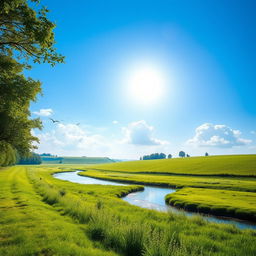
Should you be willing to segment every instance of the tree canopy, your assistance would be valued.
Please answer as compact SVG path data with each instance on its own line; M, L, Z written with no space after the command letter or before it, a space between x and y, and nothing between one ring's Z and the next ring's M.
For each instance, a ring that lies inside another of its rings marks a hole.
M26 165L41 164L42 162L40 155L35 153L31 153L31 154L25 157L21 157L19 160L18 162L17 160L17 164L22 165Z
M141 159L146 160L161 159L165 159L166 157L167 156L163 153L154 153L152 154L143 156L143 158Z
M63 56L57 53L54 47L55 43L53 30L55 27L54 23L47 19L47 14L49 11L47 8L39 6L40 2L39 0L33 0L29 1L25 0L1 0L0 5L0 52L5 55L12 56L15 54L19 59L23 58L23 61L32 58L34 62L40 63L45 62L55 65L58 62L63 62L64 58Z
M183 151L180 151L179 153L179 157L185 157L186 155L187 154Z
M23 70L32 68L30 63L48 63L52 65L63 62L65 58L56 52L53 29L55 28L55 24L47 19L47 9L40 6L39 0L33 0L29 1L23 0L1 0L0 3L0 156L0 165L9 165L15 163L19 154L22 158L27 155L36 147L32 143L39 140L30 132L34 128L41 128L42 125L39 119L31 119L29 109L31 101L35 101L38 94L41 93L41 83L23 74Z

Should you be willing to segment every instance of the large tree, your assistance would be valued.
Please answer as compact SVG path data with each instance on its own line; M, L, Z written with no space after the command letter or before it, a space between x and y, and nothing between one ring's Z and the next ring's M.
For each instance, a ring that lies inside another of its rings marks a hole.
M64 57L56 53L54 35L53 30L55 26L54 22L49 21L46 15L48 10L40 5L39 0L33 0L29 1L23 0L1 0L0 3L0 156L0 165L7 165L15 163L17 155L25 156L34 149L33 142L38 140L31 133L32 128L41 128L41 123L39 119L31 119L29 109L31 101L35 101L37 96L41 91L41 83L23 75L24 69L31 69L31 63L47 63L54 65L59 62L63 62Z

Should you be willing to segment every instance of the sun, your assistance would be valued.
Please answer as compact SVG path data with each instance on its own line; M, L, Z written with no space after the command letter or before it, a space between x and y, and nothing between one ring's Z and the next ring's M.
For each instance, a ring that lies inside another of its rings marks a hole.
M150 67L144 66L146 67L140 67L130 74L130 78L128 84L129 93L131 97L132 97L138 102L142 104L152 104L156 102L161 99L164 93L165 89L165 83L163 74L158 70L156 68Z

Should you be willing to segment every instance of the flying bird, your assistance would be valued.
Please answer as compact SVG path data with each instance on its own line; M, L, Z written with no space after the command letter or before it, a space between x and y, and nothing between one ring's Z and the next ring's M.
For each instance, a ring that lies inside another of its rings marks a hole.
M59 120L55 120L51 118L48 118L54 123L59 123L60 121Z

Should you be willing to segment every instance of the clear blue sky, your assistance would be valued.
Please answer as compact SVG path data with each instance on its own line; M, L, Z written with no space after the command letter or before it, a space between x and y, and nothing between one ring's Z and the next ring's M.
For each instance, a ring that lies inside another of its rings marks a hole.
M51 11L49 17L58 24L55 30L58 51L66 56L66 64L60 64L53 68L47 65L38 65L27 74L42 81L44 96L38 98L38 102L31 105L31 111L43 115L44 131L34 131L41 139L40 152L49 152L62 155L95 155L122 158L136 158L143 154L158 152L171 153L175 155L182 149L192 155L199 155L207 151L211 154L256 153L256 78L255 74L256 60L256 20L255 16L256 2L247 0L206 0L132 1L92 1L76 0L72 1L42 0L42 4L47 6ZM159 73L164 82L160 95L156 101L143 104L137 99L145 99L151 90L143 96L131 93L129 89L136 73L150 66ZM64 121L57 125L53 125L49 117Z

